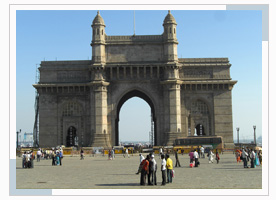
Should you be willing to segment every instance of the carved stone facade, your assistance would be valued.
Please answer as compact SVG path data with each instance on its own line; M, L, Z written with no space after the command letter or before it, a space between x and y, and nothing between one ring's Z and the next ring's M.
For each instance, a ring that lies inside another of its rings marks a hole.
M128 36L107 36L105 32L105 22L98 12L92 23L93 32L92 43L92 60L76 61L42 61L40 67L40 82L34 85L39 94L39 143L41 147L49 147L58 145L73 146L99 146L110 147L119 144L119 113L122 106L127 100L135 96L143 99L150 105L154 123L154 145L172 145L177 137L193 136L196 132L206 136L223 136L226 147L233 146L232 109L232 102L231 91L236 81L231 80L230 73L230 64L228 58L178 58L177 53L176 21L169 11L163 23L164 31L162 35Z

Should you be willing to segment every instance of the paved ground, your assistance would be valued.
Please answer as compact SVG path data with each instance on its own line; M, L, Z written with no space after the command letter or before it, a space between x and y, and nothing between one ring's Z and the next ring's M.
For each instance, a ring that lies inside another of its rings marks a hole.
M78 157L64 157L62 166L51 166L51 160L42 160L39 162L34 161L34 169L22 169L21 162L21 158L17 158L16 163L16 188L19 189L141 189L204 189L262 189L262 167L257 165L257 168L247 169L243 168L243 163L237 163L232 153L224 154L219 157L221 157L220 163L209 164L207 158L200 158L200 168L189 168L189 158L187 154L179 155L181 167L174 168L176 175L172 183L165 186L160 186L162 181L160 168L161 160L157 155L156 159L158 167L157 178L157 186L139 186L140 175L135 174L138 168L139 160L138 154L125 159L122 155L116 155L115 160L108 160L107 156L103 157L102 156L92 157L87 156L82 160ZM175 164L174 156L171 156L174 163Z

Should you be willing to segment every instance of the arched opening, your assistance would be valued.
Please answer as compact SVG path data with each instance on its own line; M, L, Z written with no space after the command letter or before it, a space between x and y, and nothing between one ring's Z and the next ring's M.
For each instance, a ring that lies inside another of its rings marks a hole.
M156 144L156 131L157 133L156 126L155 110L153 104L153 103L149 97L142 92L137 90L132 90L134 91L129 92L122 97L118 104L117 109L117 114L115 122L115 144L116 146L119 145L120 140L119 135L120 134L119 131L121 130L119 126L120 118L120 112L122 107L128 100L132 98L137 101L137 98L133 98L133 97L137 97L143 100L148 104L150 108L150 112L144 112L143 115L148 117L149 121L149 124L146 128L146 134L142 133L140 134L148 135L148 140L146 141L149 141L149 133L151 130L151 116L152 118L153 144ZM126 135L127 134L131 135L130 139L131 138L135 138L136 137L131 137L135 134L131 132L135 132L134 127L127 126L129 127L123 131L127 131ZM145 126L140 122L142 121L135 121L136 125L141 126ZM130 113L133 115L135 115L135 113ZM137 133L137 132L135 133L136 135Z
M75 127L71 126L68 128L66 142L66 145L67 147L72 146L77 146L78 144L77 132Z
M199 136L206 135L204 130L204 126L202 124L198 124L195 128L196 132L196 135Z

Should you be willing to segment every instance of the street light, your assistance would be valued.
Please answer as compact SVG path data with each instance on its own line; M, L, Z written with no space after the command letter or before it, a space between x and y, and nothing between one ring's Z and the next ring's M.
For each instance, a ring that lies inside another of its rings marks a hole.
M236 128L237 132L237 142L239 145L239 127Z
M256 134L255 129L256 131L256 125L253 126L254 132L254 142L255 146L257 146L256 143Z
M19 147L18 144L18 134L21 133L21 129L15 133L17 133L17 149Z

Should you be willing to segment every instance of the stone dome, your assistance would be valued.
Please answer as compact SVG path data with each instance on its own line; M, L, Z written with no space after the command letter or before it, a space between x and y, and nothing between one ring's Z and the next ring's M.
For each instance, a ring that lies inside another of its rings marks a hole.
M171 13L169 9L168 13L163 22L163 26L165 24L176 24L176 20L175 19Z
M93 24L91 25L104 25L105 26L104 20L103 19L100 15L100 12L98 11L96 16L93 21Z

